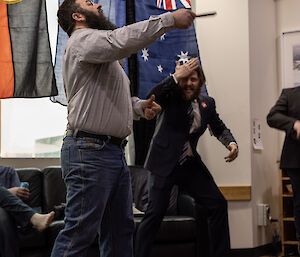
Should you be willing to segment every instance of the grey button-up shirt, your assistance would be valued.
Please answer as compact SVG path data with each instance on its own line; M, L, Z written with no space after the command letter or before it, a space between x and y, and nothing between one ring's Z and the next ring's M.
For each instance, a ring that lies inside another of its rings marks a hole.
M68 104L68 127L72 129L77 129L95 133L123 138L131 133L133 120L144 114L141 107L141 102L137 97L130 98L130 81L117 60L127 57L141 49L152 43L159 37L174 27L174 20L171 13L166 13L158 16L153 16L148 20L137 23L110 31L97 30L88 28L80 29L73 32L67 44L63 58L63 78L67 96Z

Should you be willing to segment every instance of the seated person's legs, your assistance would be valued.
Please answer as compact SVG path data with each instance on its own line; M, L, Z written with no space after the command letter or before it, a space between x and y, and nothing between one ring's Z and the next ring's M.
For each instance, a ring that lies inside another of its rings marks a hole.
M38 230L41 231L48 227L54 216L54 212L47 214L42 214L34 213L34 211L17 197L5 188L0 185L0 257L18 257L19 255L18 239L17 232L17 225L22 227L30 223Z
M17 229L16 225L13 220L9 215L4 209L0 208L0 256L3 257L18 257L19 255L18 238L17 233Z
M35 213L32 209L16 196L14 195L5 188L0 186L0 208L2 208L13 217L17 225L24 227L30 222L37 230L41 231L47 228L51 222L54 216L54 212L46 214L41 214Z

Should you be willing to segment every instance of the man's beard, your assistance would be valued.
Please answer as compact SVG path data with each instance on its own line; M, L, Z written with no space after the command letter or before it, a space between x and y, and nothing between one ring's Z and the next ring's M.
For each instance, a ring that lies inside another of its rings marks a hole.
M186 96L184 90L185 89L180 86L179 89L181 93L184 100L189 101L193 101L193 100L198 98L201 92L201 88L200 86L195 89L192 95Z
M89 28L101 30L113 30L117 28L118 28L115 24L111 23L103 14L100 8L99 11L99 15L97 15L94 13L80 8L80 10L78 12L84 15L86 19L86 24L87 24Z

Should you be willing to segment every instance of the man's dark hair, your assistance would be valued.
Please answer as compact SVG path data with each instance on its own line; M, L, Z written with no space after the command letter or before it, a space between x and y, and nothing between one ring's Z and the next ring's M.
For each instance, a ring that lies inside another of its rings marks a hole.
M73 31L76 24L76 21L73 19L72 14L78 12L76 13L80 13L85 16L86 20L86 24L89 28L101 30L113 30L117 28L117 26L110 22L103 14L100 7L99 9L98 7L98 15L95 14L90 11L86 10L81 7L75 1L77 0L64 0L64 1L59 8L58 12L57 13L58 18L58 22L61 27L69 36L70 37Z
M199 86L201 87L206 83L206 79L202 68L199 66L195 71L197 72L199 80Z
M62 29L63 29L70 37L74 29L76 22L71 15L81 9L79 5L76 2L76 0L64 0L64 1L60 6L58 12L57 11L58 22Z

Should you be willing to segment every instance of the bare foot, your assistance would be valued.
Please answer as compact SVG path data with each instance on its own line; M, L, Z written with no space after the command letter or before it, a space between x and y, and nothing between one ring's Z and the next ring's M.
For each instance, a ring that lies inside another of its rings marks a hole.
M55 214L53 211L47 214L42 214L36 213L31 217L30 221L35 228L39 231L41 232L47 228L53 219Z

